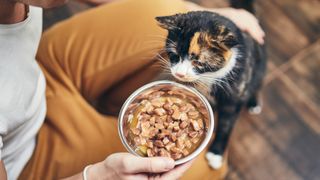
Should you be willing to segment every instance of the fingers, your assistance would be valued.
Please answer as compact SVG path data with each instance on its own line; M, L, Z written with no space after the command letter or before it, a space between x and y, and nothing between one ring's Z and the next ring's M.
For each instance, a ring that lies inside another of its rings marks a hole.
M240 10L240 13L242 13L243 19L246 19L246 23L239 25L240 29L247 32L260 44L264 44L264 41L265 33L261 27L258 20L254 15L249 12L244 10ZM240 20L239 23L241 22Z
M126 180L145 180L152 179L175 180L180 178L184 173L192 164L193 160L181 165L174 168L175 164L173 159L164 157L158 157L146 158L138 157L128 153L116 153L109 156L104 162L104 168L111 169L117 177ZM162 175L159 173L164 173Z
M264 40L265 34L263 30L262 30L258 24L255 24L250 27L252 28L247 28L241 29L244 31L249 33L252 37L254 39L260 44L262 44L260 45L264 44Z
M161 177L161 179L166 180L176 180L182 177L182 176L191 166L194 161L195 160L192 160L186 163L176 167L172 170L168 172L163 174Z
M144 173L142 172L149 173L159 173L168 171L174 168L174 160L170 158L162 157L158 157L146 158L138 157L128 153L117 153L117 154L113 161L115 168L119 168L121 172L129 174L132 173Z
M253 28L249 28L248 31L248 33L260 44L264 44L264 40L265 34L264 32L258 23L259 22L255 22L252 27Z
M174 168L174 160L170 158L161 157L143 158L134 156L130 158L133 160L131 161L135 162L134 166L131 166L127 168L127 172L130 173L148 172L149 173L159 173L168 171Z

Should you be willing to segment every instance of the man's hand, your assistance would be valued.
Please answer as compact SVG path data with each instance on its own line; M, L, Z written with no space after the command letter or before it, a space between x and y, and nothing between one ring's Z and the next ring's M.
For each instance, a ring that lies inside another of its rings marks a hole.
M174 160L170 158L160 157L146 158L138 157L128 153L116 153L111 155L105 160L92 166L88 170L88 179L94 179L98 178L107 179L116 179L137 180L160 179L167 180L175 180L180 178L186 170L190 167L192 162L189 162L175 168Z
M264 38L265 34L261 27L260 26L258 21L254 15L247 11L243 9L225 8L222 8L218 9L213 9L212 11L217 13L228 18L234 22L242 31L247 32L260 44L263 44L264 42Z

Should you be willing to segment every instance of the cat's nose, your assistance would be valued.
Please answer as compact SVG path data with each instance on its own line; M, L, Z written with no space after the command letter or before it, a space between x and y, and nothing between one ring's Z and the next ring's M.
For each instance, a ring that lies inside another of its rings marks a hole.
M184 78L186 76L183 74L179 73L175 73L176 76L180 78Z

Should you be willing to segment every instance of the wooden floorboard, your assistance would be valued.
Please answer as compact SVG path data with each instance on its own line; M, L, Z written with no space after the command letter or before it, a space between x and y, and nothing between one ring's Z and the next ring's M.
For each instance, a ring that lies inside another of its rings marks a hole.
M249 120L250 117L246 117L244 114L243 116L237 125L231 140L229 151L230 156L229 159L229 164L234 168L228 173L235 174L239 174L235 179L244 179L261 180L276 179L283 176L285 174L287 178L292 179L302 179L299 174L294 171L277 151L273 148L271 143L253 126ZM235 178L228 175L227 179L233 179ZM242 134L242 136L238 136L238 132Z
M280 78L275 80L266 87L264 89L262 93L263 95L263 102L265 102L264 111L260 116L253 117L252 124L261 135L263 135L273 148L277 154L279 154L284 162L287 162L291 169L304 178L310 179L309 176L312 169L320 165L320 161L315 160L313 159L315 154L320 151L320 138L319 134L311 129L309 125L305 120L309 118L309 121L317 122L319 118L314 112L307 108L304 99L297 98L295 91L288 87L284 81ZM276 163L272 166L277 167Z
M314 44L314 45L309 48L302 54L293 62L288 70L284 72L299 88L304 93L305 93L316 106L320 107L320 92L319 94L320 86L320 71L319 67L320 61L320 40Z
M269 62L267 80L261 94L264 106L262 113L257 116L252 116L243 111L232 135L229 147L229 172L226 179L231 180L293 180L297 179L314 180L320 179L320 160L319 156L320 148L320 41L320 1L316 0L255 0L256 14L267 34L266 41ZM72 1L63 7L45 11L44 18L44 25L45 29L62 20L91 7ZM229 4L224 0L192 0L207 7L225 7Z
M320 1L316 0L280 0L282 1L276 0L272 0L272 2L280 6L284 13L291 19L293 23L297 24L299 29L308 37L309 41L314 41L320 37L320 10L319 12L320 6Z
M240 120L235 128L231 141L229 151L229 158L230 164L234 167L232 171L237 171L246 179L276 179L284 175L289 179L315 179L314 177L320 176L320 172L314 172L312 171L320 165L319 159L314 159L317 152L320 152L320 136L304 122L308 118L318 122L319 118L312 111L308 110L299 112L298 109L304 109L305 104L302 100L293 98L295 94L282 80L277 78L266 87L264 89L262 93L262 99L264 103L264 108L262 114L258 116L251 116L246 113L243 113Z
M269 0L257 0L256 3L257 16L260 21L266 32L266 36L267 48L270 59L275 65L280 65L288 61L290 57L299 52L301 49L309 44L309 40L306 36L298 27L282 10L278 5Z

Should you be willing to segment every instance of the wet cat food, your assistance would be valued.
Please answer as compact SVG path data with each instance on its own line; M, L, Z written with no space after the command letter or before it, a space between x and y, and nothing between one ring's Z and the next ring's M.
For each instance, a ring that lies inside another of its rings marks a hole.
M161 87L163 88L150 90L141 94L129 105L125 118L126 122L124 128L126 131L125 135L130 146L140 155L146 157L162 156L169 157L177 160L187 156L195 150L201 143L205 137L207 131L208 113L203 103L194 95L187 91L184 91L180 89Z

